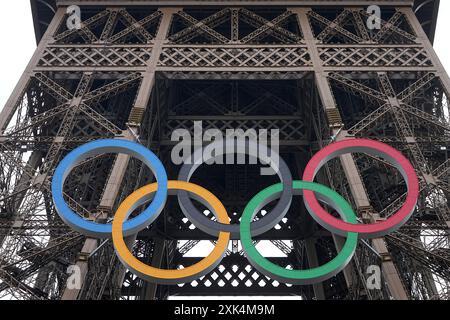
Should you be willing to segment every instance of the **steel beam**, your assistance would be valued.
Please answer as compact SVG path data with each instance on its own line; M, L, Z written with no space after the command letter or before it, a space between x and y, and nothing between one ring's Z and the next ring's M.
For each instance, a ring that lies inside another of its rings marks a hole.
M142 121L142 117L150 101L150 97L155 81L155 66L159 57L158 52L160 52L161 47L167 36L170 22L176 10L172 9L161 9L163 16L161 25L155 40L153 55L143 79L136 101L130 115L129 120L130 129L120 136L121 139L136 140L137 136L137 132L131 132L137 130ZM106 212L112 213L118 195L130 160L130 156L121 154L117 158L105 188L100 204L99 209ZM82 261L78 260L77 265L82 269L82 284L87 274L87 261L85 257L92 253L97 248L98 242L94 239L87 239L80 256L82 257ZM65 300L75 300L78 296L82 288L78 289L66 289L62 299ZM126 240L130 247L135 240L135 236Z

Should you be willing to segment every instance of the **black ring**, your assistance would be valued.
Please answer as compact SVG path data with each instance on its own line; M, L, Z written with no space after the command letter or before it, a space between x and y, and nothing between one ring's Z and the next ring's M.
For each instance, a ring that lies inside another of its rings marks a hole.
M277 204L272 210L259 220L252 223L252 236L258 236L268 231L277 225L285 216L290 207L293 196L293 181L291 171L280 156L278 169L271 160L270 165L276 172L284 186L280 199ZM221 232L230 232L232 239L240 239L240 229L239 224L227 225L211 220L207 217L194 206L188 192L184 191L178 191L178 197L179 205L185 216L198 228L209 235L216 236ZM258 151L258 148L265 148L269 151L268 146L259 144L252 141L246 141L246 145L244 153L238 147L235 151L235 140L227 140L226 142L218 141L211 144L207 147L212 147L216 150L223 151L218 153L208 159L203 159L203 148L198 148L194 154L194 159L202 159L201 161L193 161L193 164L184 164L180 171L178 180L188 182L199 166L205 162L227 154L239 154L245 154L254 159ZM271 149L271 158L278 155ZM264 158L256 157L263 162L268 162ZM213 147L218 145L218 149Z

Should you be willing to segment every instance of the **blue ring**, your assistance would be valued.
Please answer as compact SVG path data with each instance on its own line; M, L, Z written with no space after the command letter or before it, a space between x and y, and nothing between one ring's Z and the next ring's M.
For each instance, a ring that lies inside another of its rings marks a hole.
M159 158L150 150L139 144L125 140L113 139L105 139L88 143L79 147L68 154L60 163L56 169L52 181L52 195L56 210L63 221L77 231L87 236L99 238L109 238L112 234L112 224L101 224L91 221L86 220L71 209L63 198L63 188L65 180L73 168L86 159L100 154L111 153L123 153L134 157L140 160L152 170L158 183L158 189L149 207L136 217L124 223L124 235L127 236L133 235L144 229L156 220L162 211L166 202L168 190L168 180L166 171Z

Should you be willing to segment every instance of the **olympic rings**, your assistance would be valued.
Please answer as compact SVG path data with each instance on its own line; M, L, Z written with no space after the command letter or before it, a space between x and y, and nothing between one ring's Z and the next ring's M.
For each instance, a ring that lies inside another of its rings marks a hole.
M342 271L352 258L356 250L358 242L358 233L349 233L342 249L338 255L331 261L319 267L307 270L289 270L279 266L269 261L260 254L255 247L251 238L251 222L255 215L266 205L280 196L283 188L283 184L277 184L263 190L252 199L244 210L241 220L241 225L240 238L248 259L253 266L262 273L270 278L286 283L298 285L307 285L327 280ZM333 207L341 216L346 222L357 223L357 218L349 203L340 195L327 187L315 183L299 181L294 181L294 195L301 195L303 190L309 190L315 193L321 201Z
M326 212L320 205L315 197L314 193L310 191L305 191L304 195L304 199L306 207L313 218L326 229L334 233L344 236L349 232L357 232L364 238L374 238L386 235L396 230L406 223L413 213L417 204L419 193L419 182L414 169L410 162L398 151L386 144L371 140L363 139L351 139L332 144L323 149L314 156L308 164L304 172L303 180L307 182L313 182L316 174L330 160L347 153L353 153L360 152L381 157L399 170L405 180L407 185L408 193L405 203L400 210L385 221L373 224L354 224L345 222L335 218Z
M273 162L270 163L271 167L275 170L284 186L283 192L277 205L266 215L252 225L252 235L256 236L264 233L271 229L278 224L281 219L283 219L291 205L293 191L292 188L292 176L290 171L284 160L280 158L278 169ZM238 225L223 225L208 218L193 205L191 200L186 192L179 192L178 197L180 206L183 212L195 226L206 233L215 236L222 231L230 232L233 239L238 239L240 231ZM224 154L243 154L244 152L239 150L235 151L234 145L234 141L227 141L223 149L224 143L221 141L212 143L209 147L218 151L214 157L218 157ZM186 164L181 168L178 181L189 181L202 162L206 162L212 159L212 157L198 161L194 161L194 164ZM268 155L268 147L248 140L245 150L245 154L252 158L254 154L258 154L258 149L265 149ZM194 159L202 159L203 154L201 148L194 153ZM272 150L271 158L274 156L274 151ZM265 159L260 160L265 161Z
M217 267L224 256L230 239L240 239L244 250L251 264L267 277L291 284L310 284L325 280L337 274L349 263L355 252L359 237L367 238L380 237L398 229L411 217L417 204L419 193L419 184L417 176L411 163L398 151L383 143L364 139L350 139L329 145L315 155L306 167L302 181L293 181L291 173L285 162L281 158L278 167L272 161L268 162L277 173L282 182L263 190L250 201L243 212L240 225L230 225L228 214L222 203L209 191L189 181L195 171L203 162L207 162L224 154L246 154L255 159L256 150L268 147L247 141L245 150L234 150L234 141L226 141L226 148L215 148L220 142L213 143L209 147L219 152L205 160L199 149L194 155L194 159L203 159L192 164L184 164L179 175L179 181L168 181L166 172L161 162L153 152L138 144L123 140L100 140L86 144L69 153L58 166L52 179L52 190L55 207L62 220L76 230L88 236L103 238L112 237L116 253L123 264L134 273L145 280L161 284L177 284L189 282L205 275ZM349 203L333 190L313 182L317 173L328 161L342 155L354 152L361 152L381 157L398 169L406 181L408 192L405 203L399 211L383 222L371 224L358 224L356 216ZM157 181L134 192L120 205L111 224L100 224L87 220L73 212L64 200L63 193L64 182L72 169L87 158L104 153L124 153L139 159L153 171ZM307 270L287 270L268 261L257 251L252 241L252 236L261 235L277 225L289 210L293 196L303 194L306 208L311 215L318 223L331 232L347 238L343 248L333 260L319 267ZM124 237L136 234L154 222L163 210L168 194L177 195L180 206L183 212L197 228L207 233L219 237L216 246L210 254L197 264L178 270L163 270L146 265L133 256L125 243ZM217 222L210 220L194 207L190 197L198 200L215 215ZM270 202L279 199L273 210L258 221L252 222L255 215ZM342 220L333 217L322 208L318 201L324 202L338 212ZM140 215L128 221L130 213L151 200L150 204Z
M204 276L218 266L226 252L230 238L230 234L226 232L220 232L219 238L215 247L211 254L198 263L183 269L175 270L165 270L152 267L143 263L133 256L127 247L123 237L122 226L124 222L136 207L151 199L151 196L159 189L158 184L154 183L137 190L124 201L116 212L113 222L112 233L112 237L115 249L119 258L126 267L131 270L142 279L156 283L169 285L189 282ZM222 203L209 191L197 185L191 183L178 181L168 181L168 190L184 190L196 195L199 200L214 213L217 219L225 225L229 223L229 217Z
M112 229L111 224L101 224L86 220L74 212L64 200L63 191L64 183L71 170L87 158L105 153L124 153L135 157L140 160L145 164L155 173L156 179L160 187L156 193L154 200L144 212L135 218L125 223L124 228L124 235L127 236L135 234L149 226L159 215L165 205L167 194L167 175L164 167L156 155L142 145L130 141L115 139L105 139L88 143L70 152L60 163L56 169L52 182L52 195L54 204L57 211L63 221L77 231L85 235L100 238L107 238L111 236Z

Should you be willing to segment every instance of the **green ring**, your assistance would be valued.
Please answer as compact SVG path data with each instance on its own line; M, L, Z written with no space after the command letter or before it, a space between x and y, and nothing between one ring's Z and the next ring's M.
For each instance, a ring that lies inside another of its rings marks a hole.
M289 270L281 267L271 262L259 253L253 243L251 236L251 223L256 213L264 207L269 202L278 198L283 189L283 185L280 183L267 188L260 192L249 202L244 211L241 220L240 227L240 239L248 259L253 266L259 271L270 278L285 283L296 285L308 285L324 281L334 276L344 269L351 260L356 250L358 239L358 233L349 232L345 243L342 249L334 259L323 265L312 269L304 270ZM357 218L350 204L340 195L326 186L314 183L301 181L293 181L295 194L302 194L302 190L310 190L315 192L318 199L330 205L337 210L345 222L353 223L357 223Z

